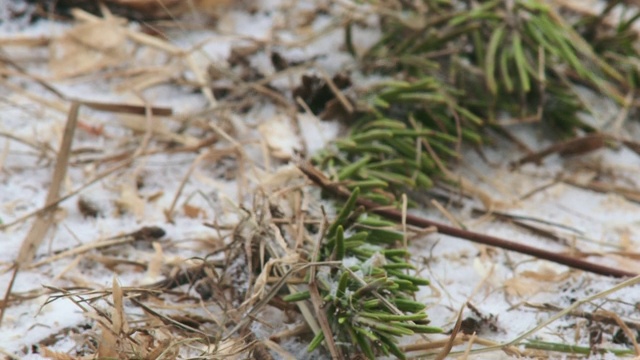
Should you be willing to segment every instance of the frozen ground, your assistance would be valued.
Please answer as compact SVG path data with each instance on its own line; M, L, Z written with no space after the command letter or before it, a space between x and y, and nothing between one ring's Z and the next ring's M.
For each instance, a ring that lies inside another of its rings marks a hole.
M328 15L310 16L320 4L286 1L261 1L251 14L239 9L225 11L213 30L179 28L168 31L169 43L194 55L177 60L159 49L111 34L116 46L137 46L133 61L124 57L100 70L80 71L92 59L76 58L78 65L67 61L66 68L49 62L49 49L24 41L8 45L14 38L45 39L51 49L73 25L48 21L4 27L0 39L3 55L24 68L29 76L1 61L0 96L0 221L4 224L0 236L0 290L8 288L13 273L12 268L35 217L23 218L44 206L70 105L37 83L42 78L69 98L107 102L125 102L173 108L174 116L149 119L82 108L61 193L72 193L110 169L123 165L62 203L33 261L18 271L0 328L0 350L8 358L41 358L34 351L37 344L75 356L81 355L84 329L91 328L92 318L68 297L48 302L51 289L112 291L114 275L123 287L139 287L162 279L167 269L221 247L222 239L204 223L236 225L242 213L241 208L255 205L252 190L269 181L271 173L292 176L285 159L302 146L312 153L340 133L340 125L302 114L298 117L299 132L291 131L290 114L263 101L246 112L202 113L213 101L197 89L198 75L224 65L235 45L264 41L291 42L318 34L317 38L306 46L277 48L288 60L316 59L316 65L331 74L351 66L351 59L341 50L342 34ZM469 229L560 252L574 253L592 261L640 273L640 209L638 195L625 197L618 192L600 193L575 186L596 181L637 191L640 177L640 156L627 149L604 149L582 156L562 158L554 155L540 164L509 170L509 162L523 156L504 143L485 150L486 159L471 151L459 171L492 196L498 211L527 218L523 221L547 232L547 236L537 235L511 223L472 211L483 205L464 198L460 208L439 200L459 222ZM577 301L615 286L623 280L588 274L547 262L437 234L414 239L411 246L421 274L433 281L417 297L428 305L433 324L450 331L467 301L478 310L464 309L463 316L481 338L500 344L511 341ZM588 346L602 333L598 348L621 348L612 337L621 327L567 315L531 334L530 339ZM589 314L611 312L632 324L640 324L638 305L640 287L634 285L579 307ZM215 125L221 138L205 152L153 152L170 141L178 148L198 145L208 122ZM160 226L167 234L157 241L128 241L101 249L100 243L138 230L145 226ZM260 342L274 332L293 327L282 312L272 309L266 312L272 327L257 324L254 331ZM416 196L425 208L411 210L442 222L451 221L431 204L432 195ZM542 135L522 127L513 131L534 149L546 147ZM294 359L308 357L299 341L289 339L281 344ZM253 56L254 67L267 74L275 73L266 53ZM372 30L356 32L356 42L364 48L378 35ZM77 201L94 205L99 216L89 218ZM301 72L277 80L284 85L297 83ZM186 132L177 131L191 117L198 125ZM142 311L128 303L126 311L134 320ZM475 355L479 358L507 357L501 351ZM207 312L196 303L190 311L206 317ZM67 252L84 244L95 247L84 252ZM125 164L127 157L137 151L144 153ZM308 16L310 24L291 24ZM170 312L172 304L155 304ZM630 126L629 134L637 134L636 126ZM153 75L142 71L154 67Z

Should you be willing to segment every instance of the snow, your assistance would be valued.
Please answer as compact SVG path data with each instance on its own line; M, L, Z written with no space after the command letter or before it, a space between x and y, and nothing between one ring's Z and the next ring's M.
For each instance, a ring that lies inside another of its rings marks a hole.
M214 216L218 224L236 224L239 219L238 205L250 206L253 197L246 192L242 198L234 175L229 180L215 159L202 161L202 166L196 168L183 189L177 205L173 224L167 223L164 211L170 207L184 177L195 158L193 154L158 154L137 160L133 165L133 172L120 172L95 183L82 191L82 197L96 206L102 214L97 218L85 218L76 205L76 197L62 203L58 221L38 251L36 261L44 260L53 253L75 247L80 243L94 243L136 230L147 225L160 225L167 233L160 245L179 239L178 244L165 251L165 263L178 263L215 247L219 241L202 223ZM29 146L1 137L0 146L5 151L0 176L0 217L3 223L9 223L41 207L44 202L54 164L55 153L49 153L45 159ZM71 301L62 299L46 303L48 295L39 295L30 300L10 305L3 321L0 348L3 352L39 359L37 354L30 354L32 345L49 336L87 321L86 315ZM252 16L238 9L224 15L222 34L207 30L171 33L171 40L185 50L203 43L195 59L196 64L204 67L211 62L223 62L239 38L248 36L255 40L269 40L274 16L261 11ZM5 100L0 118L0 130L36 144L48 144L51 149L57 149L67 115L65 111L47 108L19 94L3 89ZM12 290L14 294L40 293L44 286L68 287L81 284L110 290L112 272L100 263L94 263L81 257L75 264L68 258L19 272ZM105 156L100 152L117 153L119 149L136 149L122 142L132 134L123 126L125 117L83 109L80 117L92 125L104 125L105 136L97 136L78 130L74 140L74 149L93 150L84 156L91 158ZM114 91L122 84L117 80L96 81L90 77L81 77L73 80L53 82L54 86L67 96L84 100L111 102L136 100L134 94ZM254 127L279 114L272 107L254 108L243 116L232 115L234 124L243 129L236 137L252 161L262 164L263 155L259 144L260 134ZM201 96L172 85L161 85L145 92L144 97L153 104L171 107L179 115L190 114L205 108L206 102ZM0 261L4 270L0 278L0 288L6 289L13 273L7 270L16 257L31 223L26 221L13 226L4 232ZM43 20L25 26L3 27L1 36L56 36L69 29L69 25ZM303 133L311 150L319 149L336 134L336 125L307 118L302 114ZM61 193L67 193L79 187L109 165L99 169L91 165L71 164ZM129 260L150 264L154 251L149 244L130 244L114 249ZM136 270L124 267L116 271L122 286L144 285L158 279ZM135 216L118 216L117 200L130 201L129 196L152 197ZM205 216L193 219L184 214L180 207L186 202L204 209ZM20 80L26 89L52 101L58 100L32 81ZM45 64L30 60L27 69L38 76L50 77ZM54 344L52 350L65 351L72 349L74 341L67 339ZM162 63L149 57L153 52L141 52L140 59L149 66ZM164 127L174 128L180 124L171 120L155 119ZM144 178L144 186L137 192L133 187L136 181L136 173ZM291 153L297 141L292 139L283 151ZM18 48L12 55L29 58L29 54ZM290 139L290 133L277 133L284 140ZM236 165L231 160L228 170L233 172ZM47 53L38 50L44 60Z
M479 335L501 342L512 339L542 322L550 315L526 307L525 303L543 304L550 303L564 309L575 301L612 287L621 281L595 275L571 272L563 266L500 250L488 257L486 247L439 234L430 236L413 244L414 253L420 253L417 263L424 262L424 275L431 279L435 289L424 289L417 298L433 305L428 312L434 323L447 328L455 323L460 305L468 301L475 305L485 316L496 315L498 331L483 330ZM639 162L638 155L625 149L603 149L587 156L570 158L553 157L546 160L541 167L528 165L514 172L503 166L492 168L470 153L464 161L475 172L491 179L487 182L477 182L483 186L496 185L503 190L499 200L508 204L506 211L510 214L530 217L559 224L552 230L567 239L568 244L557 243L523 231L510 224L484 220L467 212L456 213L462 223L474 231L520 242L549 250L567 252L569 246L587 253L602 254L625 246L633 250L639 241L640 209L637 204L613 194L601 194L559 183L539 192L523 201L517 199L532 190L550 182L579 162L592 165L598 163L617 168L616 175L623 175L622 168L631 173L639 171L630 164ZM588 344L588 332L577 318L561 318L535 335L538 340ZM635 307L639 288L635 287L622 289L606 299L601 299L582 308L589 312L601 307L614 312L626 319L638 320L639 316ZM587 256L589 261L640 273L640 265L623 257ZM507 163L520 156L503 157L510 152L500 148L495 151L489 150L487 155L493 160L499 156L501 162ZM526 271L553 274L546 282L520 276ZM445 217L433 210L423 210L417 212L437 221L447 222ZM522 282L522 297L509 292L509 286ZM603 347L615 347L604 340ZM467 309L462 317L473 315ZM562 332L567 339L558 337ZM575 341L567 340L575 336Z
M152 225L161 226L167 233L160 246L179 240L178 244L163 249L165 264L175 264L214 249L223 242L202 223L214 218L220 223L235 225L241 216L239 206L252 207L252 194L240 189L233 160L203 158L183 187L170 224L165 216L197 154L156 154L135 161L131 171L116 173L84 189L81 196L96 205L102 216L86 219L76 206L77 197L63 202L52 230L38 250L36 261L78 245L97 242ZM468 208L479 205L469 201L462 210L449 209L468 229L556 251L569 251L572 247L589 254L586 259L640 273L640 264L622 256L597 256L612 250L636 249L640 240L640 207L618 195L596 193L559 182L522 201L520 197L552 181L572 168L588 180L600 173L615 173L619 182L630 187L638 188L640 156L627 149L603 149L586 156L567 158L552 156L541 165L526 165L512 172L507 163L520 155L503 144L486 150L491 162L503 164L494 168L470 151L459 171L493 194L504 205L498 210L562 224L575 230L552 226L544 227L566 238L566 244L556 243L508 224L472 214ZM417 239L410 246L420 274L432 280L432 285L421 290L416 299L426 302L432 324L451 330L461 306L470 301L485 316L495 315L496 331L483 327L479 335L500 343L509 341L552 316L547 313L527 307L525 303L549 303L564 308L579 300L617 285L621 280L572 271L559 265L437 234ZM81 286L110 290L113 272L103 264L79 256L19 271L12 292L21 295L35 294L32 298L11 303L1 325L0 350L29 360L42 358L31 352L31 346L52 335L87 322L87 317L72 301L64 299L48 302L42 286L68 287ZM344 131L338 123L321 121L306 113L297 114L301 138L282 123L289 117L270 105L242 114L227 115L240 131L234 135L258 169L248 175L254 182L267 172L261 140L280 139L281 159L271 159L280 176L292 176L286 160L304 143L309 153L316 153ZM43 206L54 165L54 153L39 154L30 146L0 136L0 220L7 224ZM239 9L226 13L217 29L170 33L173 43L186 50L203 43L194 62L204 67L210 60L223 67L233 45L242 39L248 42L278 40L285 43L299 39L299 35L273 29L285 20L277 11L259 11L251 15ZM0 132L9 133L36 144L46 144L57 150L67 114L47 107L1 86ZM108 138L78 131L73 149L87 149L89 159L136 148L125 142L133 133L123 125L123 117L82 109L82 118L92 125L103 125ZM352 58L341 49L343 31L337 27L305 46L277 48L289 59L307 59L319 56L315 63L330 74L352 66ZM113 90L122 84L116 80L95 81L88 76L54 83L67 96L98 101L133 101L137 95ZM157 86L143 96L152 103L173 108L180 115L191 114L208 106L204 96L172 84ZM587 323L572 316L556 321L534 335L537 339L588 345ZM23 221L2 232L0 289L6 289L12 276L10 269L32 222ZM627 319L640 321L636 307L640 289L636 285L584 306L585 311L610 310ZM19 19L12 26L2 25L0 36L57 36L71 26L42 19L30 25ZM110 165L98 169L90 165L71 164L62 193L76 189ZM156 251L150 243L120 245L117 251L129 260L150 264ZM270 308L267 316L274 328L256 322L251 326L259 339L289 328L283 313ZM122 286L139 286L157 280L157 275L122 266L116 273ZM375 30L356 28L354 39L363 50L380 36ZM299 339L289 339L280 344L298 358L310 358L305 349ZM536 150L549 144L525 127L517 133ZM24 65L33 74L48 76L43 56L36 56ZM427 204L412 212L446 223L447 218ZM24 89L54 101L54 96L24 78L18 82ZM57 351L69 351L76 345L72 338L64 336L50 348ZM308 33L331 26L330 16L318 16ZM201 208L205 213L193 219L182 210L185 203ZM118 216L117 200L127 202L135 216ZM258 68L269 72L268 58L264 54L254 57ZM174 119L156 119L163 127L174 129L182 124ZM262 3L262 10L283 6L281 0ZM144 187L136 190L136 173L144 177ZM29 52L19 49L10 54L30 59ZM135 208L135 196L145 199L142 209ZM8 2L0 2L0 18L5 16ZM504 355L496 352L479 356L497 358ZM262 127L270 121L278 121L278 127ZM157 62L142 53L142 61ZM331 215L330 202L322 203ZM193 74L186 72L185 79L194 80ZM474 316L468 309L462 317Z

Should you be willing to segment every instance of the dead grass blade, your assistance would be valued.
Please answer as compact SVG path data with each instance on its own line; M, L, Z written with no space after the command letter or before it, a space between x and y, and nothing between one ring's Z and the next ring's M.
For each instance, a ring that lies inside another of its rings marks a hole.
M19 267L16 265L13 266L13 271L12 276L9 282L5 291L5 295L3 300L1 304L0 305L0 325L2 324L2 320L4 319L5 312L9 305L9 298L11 293L11 289L12 289L16 279Z
M125 333L125 334L129 332L129 327L125 316L124 309L123 292L121 287L114 274L112 282L112 290L113 304L114 308L112 316L112 329L114 333L119 334Z
M274 297L283 286L285 286L288 279L293 274L306 269L311 266L331 266L340 265L341 262L334 261L332 262L326 261L328 262L323 262L309 263L298 266L294 266L281 276L280 280L272 286L268 293L267 293L248 311L244 314L242 318L231 330L226 333L222 339L223 341L229 339L241 329L252 321L260 310Z
M335 342L334 336L324 310L322 307L322 299L320 295L314 278L314 281L309 283L309 291L311 295L311 299L317 318L320 327L324 335L325 342L329 351L331 355L332 359L344 359L344 355L340 351Z
M79 102L83 105L93 109L115 113L121 113L139 115L147 115L148 112L155 116L171 116L173 112L172 108L162 107L150 106L147 112L147 107L143 105L138 105L115 103L108 103L76 99L75 101Z
M8 37L4 38L0 38L0 47L10 46L33 47L37 47L46 46L50 43L51 39L49 37L43 36L19 35L17 36Z
M456 341L456 338L461 329L462 323L462 316L465 306L462 306L458 314L456 322L454 327L448 340L446 344L442 349L436 356L436 360L444 360L448 356Z
M640 356L640 347L636 339L636 335L626 324L620 317L619 315L614 312L610 311L602 310L597 311L601 313L606 316L607 316L615 321L615 322L623 331L632 344L636 355L636 358Z
M45 203L45 207L54 203L59 199L61 186L66 175L73 138L77 124L80 104L76 102L73 102L69 111L68 119L65 128L61 145L58 154L52 180ZM53 221L53 216L51 212L44 212L37 217L25 239L22 244L16 261L20 267L33 260L36 252Z
M69 257L79 255L95 249L101 249L124 244L134 241L134 239L130 237L123 238L103 241L98 241L86 244L81 245L77 247L51 256L31 264L26 265L22 268L34 268L56 261Z

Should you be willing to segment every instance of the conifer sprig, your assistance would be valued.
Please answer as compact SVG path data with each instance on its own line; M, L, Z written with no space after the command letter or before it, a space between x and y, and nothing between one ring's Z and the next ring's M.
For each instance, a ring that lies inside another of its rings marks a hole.
M316 283L325 305L324 310L331 327L336 344L343 344L343 353L353 354L362 353L370 359L374 359L381 355L392 355L404 360L405 354L396 346L399 337L422 333L438 333L443 330L430 325L425 309L425 304L413 300L413 296L421 286L429 285L428 280L405 272L414 268L408 261L409 254L407 250L396 248L403 237L401 233L391 230L394 224L373 215L361 215L354 221L350 221L356 212L356 203L360 190L356 188L326 232L319 256L324 259L342 261L342 265L333 269L316 273ZM285 301L307 301L311 296L308 290L286 296ZM320 330L307 348L311 351L320 346L326 335ZM350 345L357 345L355 349Z

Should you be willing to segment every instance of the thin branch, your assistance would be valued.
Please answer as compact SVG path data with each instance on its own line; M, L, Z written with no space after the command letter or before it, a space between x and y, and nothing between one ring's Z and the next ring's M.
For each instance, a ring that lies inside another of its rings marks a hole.
M455 237L528 255L592 273L615 277L632 277L638 275L632 272L592 263L572 256L541 249L497 237L461 229L413 215L406 214L406 223L421 228L436 227L439 233ZM298 165L300 169L308 178L328 192L343 198L347 198L351 195L348 190L332 182L321 172L309 163L303 163ZM357 204L364 207L369 211L394 221L402 221L402 213L394 208L383 207L371 201L361 198L357 200Z

